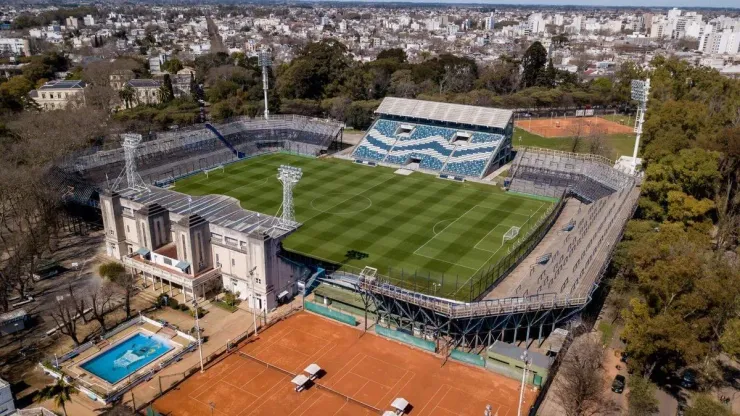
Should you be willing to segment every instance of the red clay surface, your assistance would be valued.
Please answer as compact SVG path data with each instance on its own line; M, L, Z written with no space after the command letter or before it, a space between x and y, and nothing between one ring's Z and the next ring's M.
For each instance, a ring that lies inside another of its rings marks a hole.
M407 414L437 416L462 415L482 415L487 404L492 405L493 415L506 416L516 415L520 382L478 368L451 361L442 366L440 357L352 328L302 311L270 327L255 340L241 347L243 352L294 373L301 373L308 364L317 363L326 373L316 382L385 412L395 397L402 397L409 401L412 409ZM214 405L213 415L365 415L378 414L335 393L313 386L301 392L295 392L289 375L237 354L233 354L206 370L203 374L197 373L155 402L154 408L164 415L211 416L210 403ZM523 409L528 411L536 396L535 392L527 387Z
M615 134L634 133L633 128L598 117L580 117L576 118L554 118L526 120L517 120L516 126L532 133L545 137L562 137L587 136L594 133Z

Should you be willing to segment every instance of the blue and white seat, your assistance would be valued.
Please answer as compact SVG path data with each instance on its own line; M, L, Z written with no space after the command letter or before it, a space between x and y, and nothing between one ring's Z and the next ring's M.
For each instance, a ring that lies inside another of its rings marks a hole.
M357 159L379 161L384 159L397 140L395 133L399 123L390 120L378 119L368 131L363 140L352 155Z
M445 128L422 125L417 125L408 137L400 137L388 156L385 160L386 163L397 164L402 165L407 163L411 158L420 160L420 168L432 170L441 170L445 162L454 150L455 146L450 143L450 139L454 133L454 130Z
M489 161L493 156L498 147L503 141L504 136L484 133L474 133L470 140L470 144L458 146L455 151L448 160L444 170L445 173L449 173L474 177L481 177Z

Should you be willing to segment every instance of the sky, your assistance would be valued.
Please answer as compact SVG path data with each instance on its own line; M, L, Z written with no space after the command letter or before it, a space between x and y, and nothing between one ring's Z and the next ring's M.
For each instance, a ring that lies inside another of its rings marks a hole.
M370 0L373 1L400 1L434 3L474 3L489 4L493 5L497 4L528 5L563 5L596 6L610 7L617 6L640 7L703 7L724 8L729 7L736 8L740 8L740 1L736 0L627 0Z

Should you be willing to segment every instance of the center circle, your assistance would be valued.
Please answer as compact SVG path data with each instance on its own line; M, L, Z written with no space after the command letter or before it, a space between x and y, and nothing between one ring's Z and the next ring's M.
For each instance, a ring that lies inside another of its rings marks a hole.
M350 193L333 193L314 198L310 203L311 208L315 209L315 210L335 215L355 214L364 211L372 206L372 201L367 197ZM352 203L353 207L342 208L341 206L348 203ZM353 199L358 202L353 203Z

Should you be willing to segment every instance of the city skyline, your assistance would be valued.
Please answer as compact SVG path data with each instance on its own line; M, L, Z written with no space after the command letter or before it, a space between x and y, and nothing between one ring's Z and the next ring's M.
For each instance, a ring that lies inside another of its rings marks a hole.
M456 4L474 4L489 5L493 6L500 5L514 6L518 5L527 6L577 6L600 7L636 7L683 8L697 8L720 9L726 8L735 9L740 9L737 5L736 0L714 0L710 6L704 2L696 0L621 0L608 4L604 4L604 2L599 0L496 0L492 1L478 0L403 0L399 3L424 3L428 4L441 3L453 5ZM352 2L357 4L388 3L398 3L398 0L370 0L366 1ZM332 0L338 2L348 2L351 0Z

